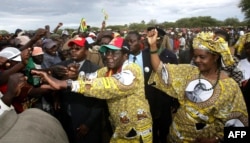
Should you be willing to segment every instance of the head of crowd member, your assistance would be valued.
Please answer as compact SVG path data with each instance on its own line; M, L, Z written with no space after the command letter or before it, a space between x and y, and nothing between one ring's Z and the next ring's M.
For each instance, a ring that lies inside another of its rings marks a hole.
M13 34L14 38L18 36L18 34L21 35L19 33L23 31L22 29L17 28L15 31L14 36Z
M154 27L149 27L148 26L147 31L155 30L155 28L158 32L157 43L157 48L160 48L164 37L166 34L166 33L163 29Z
M217 30L214 32L215 36L219 36L223 38L226 42L229 42L229 33L228 35L227 31L219 29L220 30Z
M105 57L106 61L106 65L108 68L108 69L113 71L114 73L120 70L124 62L128 59L129 49L124 39L120 37L116 37L118 38L114 38L108 45L102 45L99 50Z
M70 49L69 48L71 56L71 57L74 61L79 62L80 62L86 59L88 51L88 49L90 46L85 38L81 37L76 37L78 38L73 39L70 41L69 41L68 45Z
M31 55L33 60L35 64L40 65L41 65L43 61L43 57L44 53L41 47L33 47L33 50Z
M45 39L43 42L42 47L44 52L48 54L49 55L54 56L58 55L57 54L58 47L56 42L55 42L51 39Z
M138 55L143 47L142 47L143 45L141 41L141 35L136 31L130 31L127 35L125 40L126 40L129 46L130 52L130 53L134 55Z
M101 33L98 35L99 42L98 40L99 44L100 45L106 45L110 43L110 42L113 38L113 36L112 31L105 31Z
M97 37L96 34L93 32L89 32L88 37L91 37L95 42Z
M220 67L225 66L230 66L234 64L234 61L229 49L228 44L222 37L214 35L215 34L210 32L206 33L202 32L200 33L198 33L196 37L193 40L193 58L194 64L198 67L201 72L205 72L211 70L217 71Z
M14 41L15 41L15 47L20 48L30 41L30 38L26 35L19 35L21 36L17 36Z
M5 57L3 58L9 59L3 64L2 64L1 68L5 70L6 70L12 67L18 63L22 61L21 55L21 51L14 47L8 47L4 48L4 49L0 51L0 57Z

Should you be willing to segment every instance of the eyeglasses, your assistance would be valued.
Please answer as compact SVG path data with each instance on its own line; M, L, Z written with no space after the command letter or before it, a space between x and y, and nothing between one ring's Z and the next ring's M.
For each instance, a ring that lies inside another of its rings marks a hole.
M70 51L76 50L74 51L78 51L82 48L70 48Z

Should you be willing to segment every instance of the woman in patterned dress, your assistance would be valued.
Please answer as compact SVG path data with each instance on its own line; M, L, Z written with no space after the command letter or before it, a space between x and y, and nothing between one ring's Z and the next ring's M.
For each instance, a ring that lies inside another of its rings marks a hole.
M241 127L248 126L248 116L245 102L238 84L223 71L221 67L232 65L234 62L229 50L227 43L224 39L217 37L212 33L200 33L193 39L193 58L195 65L183 64L177 65L167 64L163 64L160 60L157 53L156 40L158 34L157 30L153 30L148 33L148 41L150 45L152 66L155 72L150 76L149 84L154 83L153 85L157 88L178 99L180 103L180 106L176 114L174 115L172 124L170 128L170 133L167 140L172 143L188 143L190 142L203 143L207 142L212 143L217 143L223 140L224 136L224 127L230 126Z

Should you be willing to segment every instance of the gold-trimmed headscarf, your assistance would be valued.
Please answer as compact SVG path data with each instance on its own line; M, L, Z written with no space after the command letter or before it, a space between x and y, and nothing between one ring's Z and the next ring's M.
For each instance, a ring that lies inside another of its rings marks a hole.
M193 48L196 49L207 49L215 53L217 53L221 55L223 64L226 66L229 66L234 64L234 61L232 56L230 52L230 50L228 46L228 42L226 42L222 37L216 36L215 38L215 34L211 32L200 32L202 33L198 33L196 37L193 40Z
M238 40L234 46L234 47L237 51L237 54L241 54L241 53L243 49L245 44L250 42L250 32L245 34L241 36L240 36Z

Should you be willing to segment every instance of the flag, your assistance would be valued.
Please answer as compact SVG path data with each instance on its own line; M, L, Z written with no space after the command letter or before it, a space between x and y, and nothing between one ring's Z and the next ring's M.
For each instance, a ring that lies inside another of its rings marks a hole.
M83 18L82 17L80 24L80 28L82 33L83 32L87 31L87 27L86 20Z
M107 20L108 19L108 15L106 11L103 9L102 8L102 12L104 15L104 20Z

